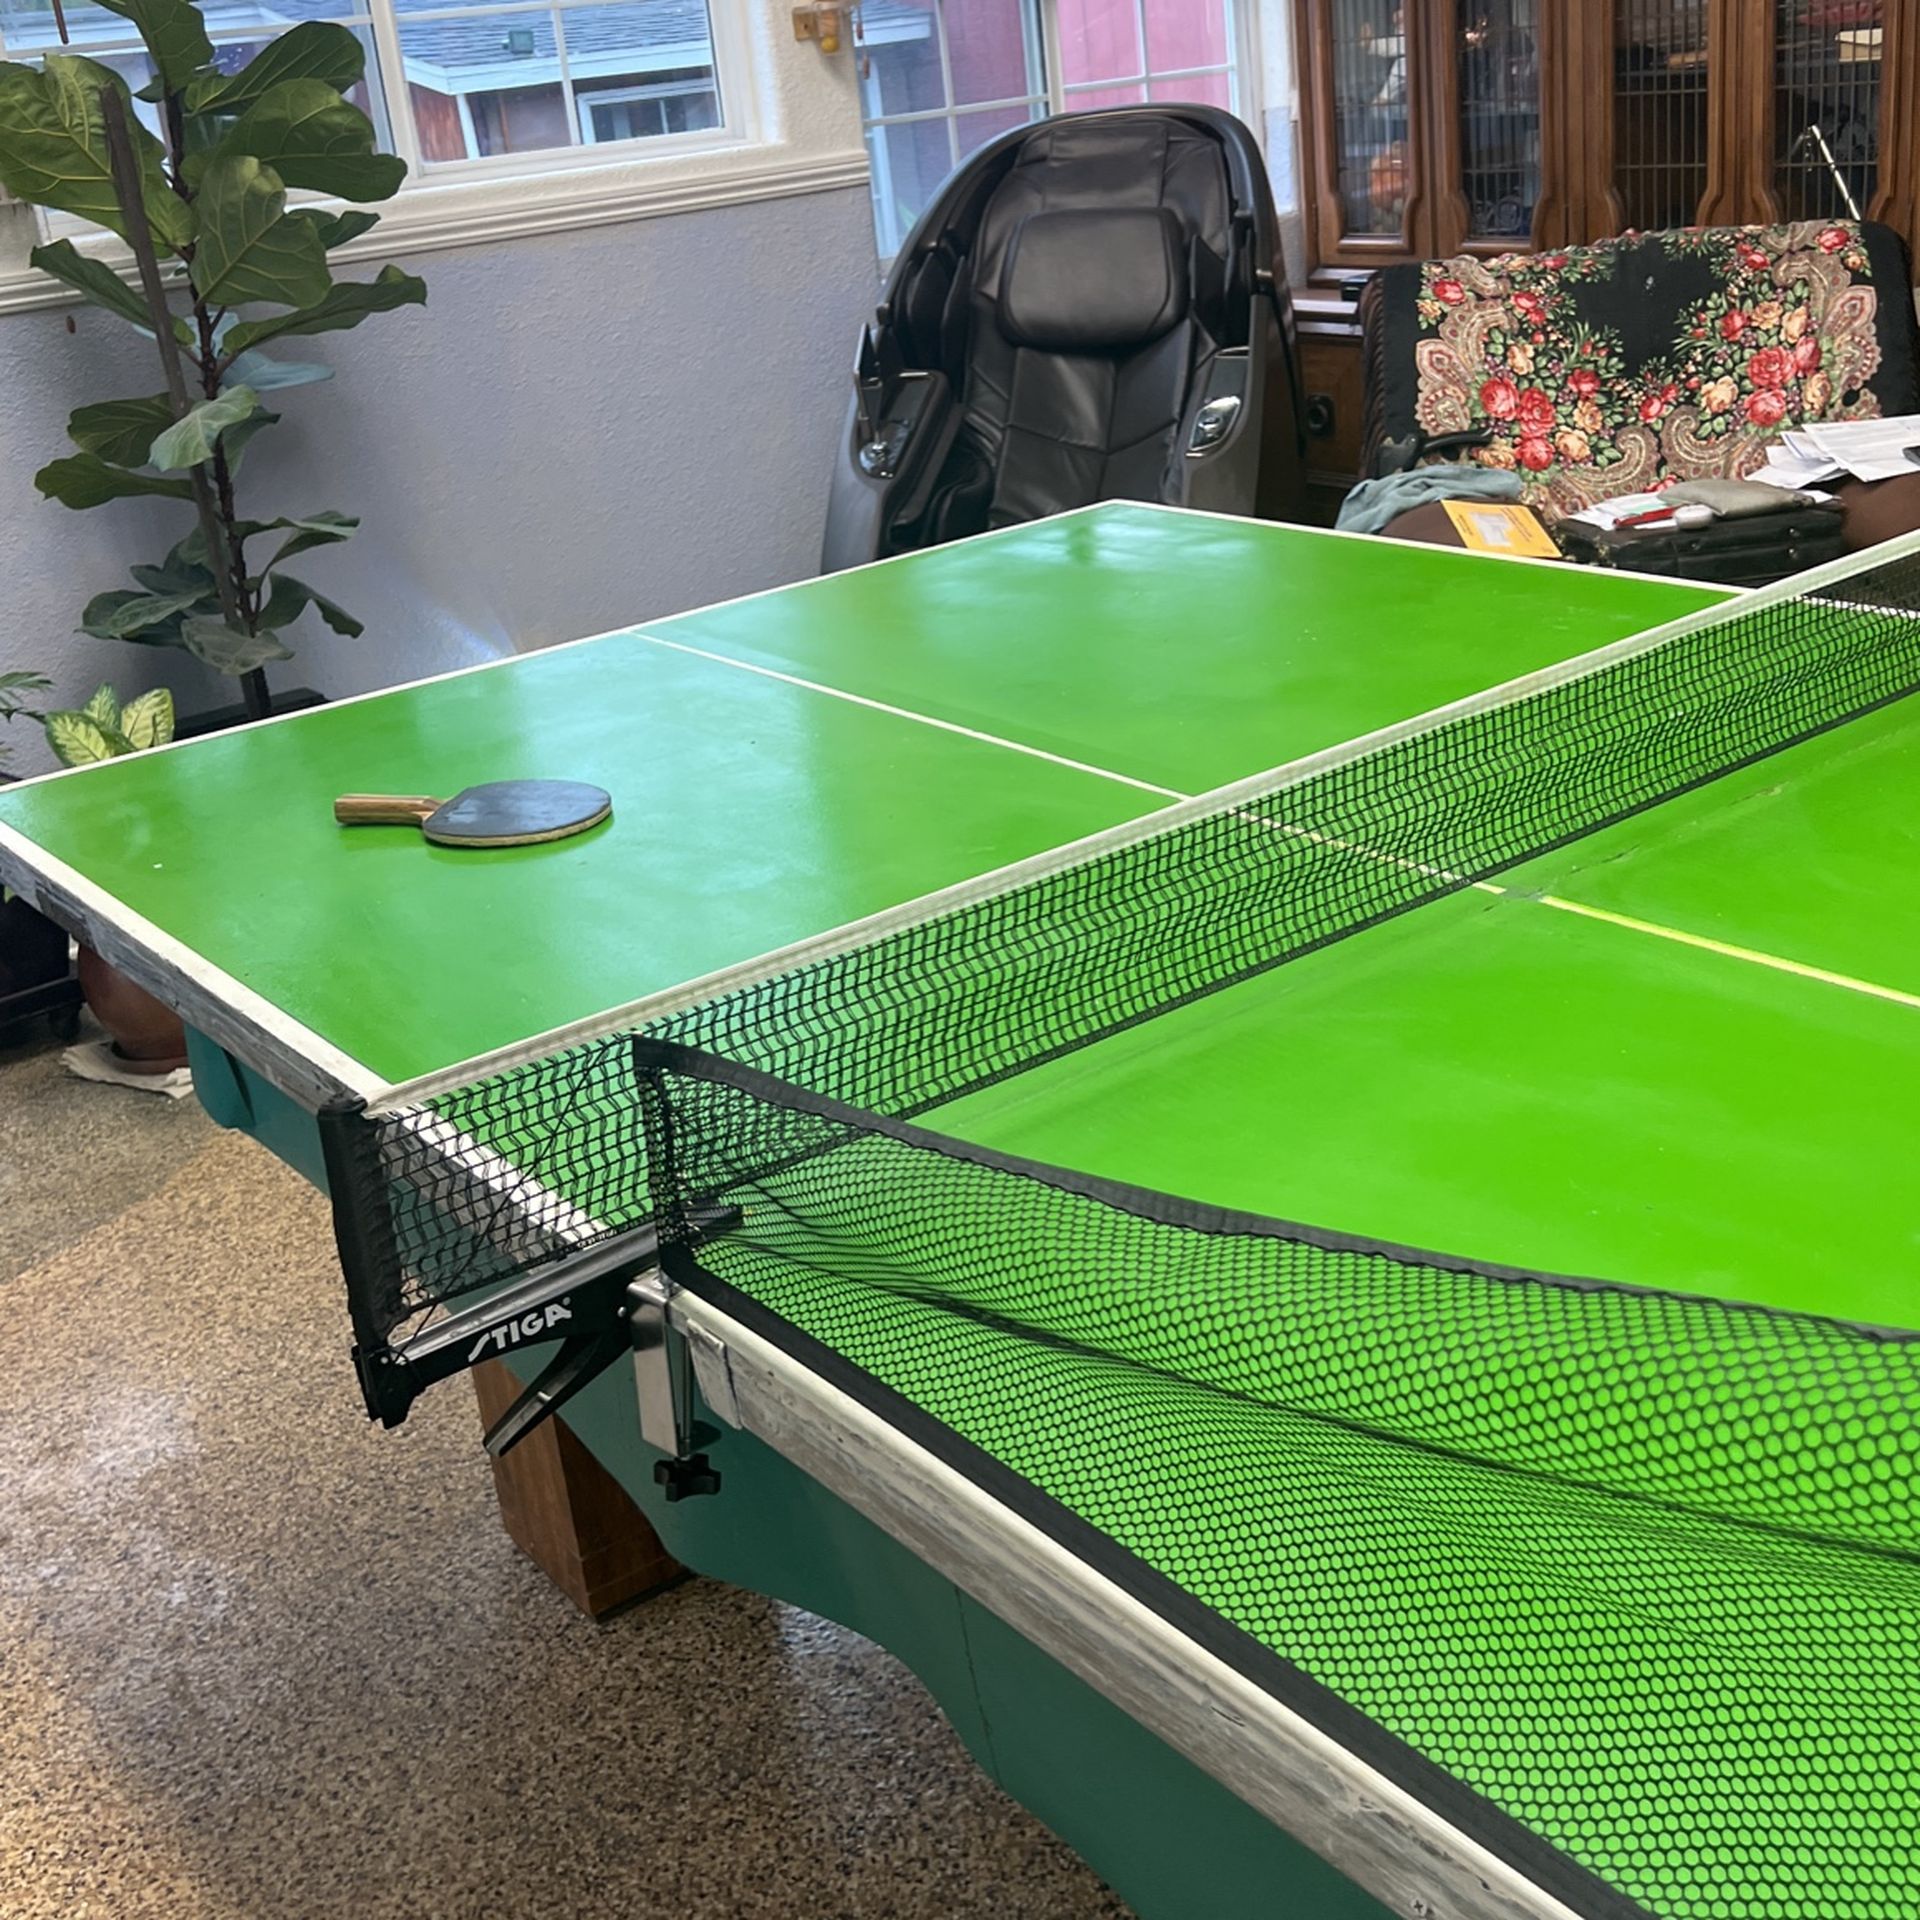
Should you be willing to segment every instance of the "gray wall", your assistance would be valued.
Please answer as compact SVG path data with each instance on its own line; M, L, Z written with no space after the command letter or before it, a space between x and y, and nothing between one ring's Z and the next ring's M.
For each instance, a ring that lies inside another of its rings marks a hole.
M813 572L856 328L875 298L873 238L867 196L857 188L739 205L428 254L413 264L429 284L428 306L373 318L354 333L288 343L283 356L329 361L337 379L280 395L284 422L255 445L241 489L247 513L340 508L364 520L349 545L303 557L298 572L367 622L362 640L340 640L309 615L291 633L300 657L272 670L276 682L344 694L706 603ZM30 475L67 448L63 422L73 404L156 389L152 347L109 316L78 308L0 316L0 667L42 670L69 701L109 677L126 693L164 679L188 710L232 698L232 687L179 653L94 641L72 631L91 593L123 583L128 562L158 558L191 522L173 503L123 502L78 514L39 499ZM36 730L14 724L12 772L49 765Z

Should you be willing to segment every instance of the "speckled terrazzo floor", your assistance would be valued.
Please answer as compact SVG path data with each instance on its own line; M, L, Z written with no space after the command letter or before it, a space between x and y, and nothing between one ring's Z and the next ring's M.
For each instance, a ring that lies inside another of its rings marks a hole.
M869 1643L798 1611L696 1580L595 1627L547 1585L500 1532L469 1394L444 1388L393 1435L366 1425L346 1371L343 1314L323 1205L261 1149L211 1127L196 1107L67 1080L50 1050L0 1052L0 1806L0 1915L6 1920L477 1920L666 1919L1125 1920L1125 1911L1076 1859L984 1780L912 1677Z

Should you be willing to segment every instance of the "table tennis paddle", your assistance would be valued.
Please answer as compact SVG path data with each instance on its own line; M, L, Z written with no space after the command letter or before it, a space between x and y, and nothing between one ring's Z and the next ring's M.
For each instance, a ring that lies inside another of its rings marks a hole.
M611 796L596 786L570 781L522 779L485 783L465 789L448 801L426 796L352 794L337 798L333 817L342 825L418 825L430 842L453 847L505 847L553 841L585 831L611 816Z

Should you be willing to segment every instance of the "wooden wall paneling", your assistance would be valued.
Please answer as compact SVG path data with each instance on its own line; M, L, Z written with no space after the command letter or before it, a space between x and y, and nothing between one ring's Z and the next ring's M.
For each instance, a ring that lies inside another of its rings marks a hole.
M1625 210L1615 184L1615 96L1613 8L1585 0L1542 0L1540 65L1542 74L1542 186L1532 241L1537 250L1585 243L1618 234L1626 224Z
M1700 225L1730 225L1779 217L1772 179L1770 132L1774 51L1774 0L1709 0L1710 74L1707 183L1696 217Z
M1877 188L1868 210L1871 217L1895 228L1906 240L1910 250L1920 243L1920 0L1884 0L1883 15L1882 71L1879 132L1880 152Z
M1411 79L1420 97L1421 117L1430 132L1419 148L1430 157L1430 166L1415 168L1416 200L1409 203L1409 234L1417 253L1430 258L1456 256L1466 245L1471 219L1470 201L1462 183L1464 152L1462 139L1459 58L1462 7L1471 0L1426 0L1425 6L1408 9L1409 53L1415 64Z
M1326 432L1311 433L1308 444L1308 482L1314 487L1350 488L1360 477L1364 399L1364 364L1359 335L1349 332L1342 334L1302 333L1300 344L1302 375L1312 421L1325 420ZM1324 415L1314 402L1325 401Z
M1343 222L1337 192L1337 167L1331 43L1327 30L1327 0L1295 0L1294 40L1305 107L1301 149L1306 174L1309 251L1315 266L1331 260L1342 236Z

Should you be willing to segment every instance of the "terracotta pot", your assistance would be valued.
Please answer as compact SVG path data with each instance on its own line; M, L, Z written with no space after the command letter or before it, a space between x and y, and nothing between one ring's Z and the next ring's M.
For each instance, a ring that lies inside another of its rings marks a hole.
M82 944L78 950L78 974L87 1007L112 1039L118 1061L128 1072L160 1074L187 1065L185 1030L177 1014Z

